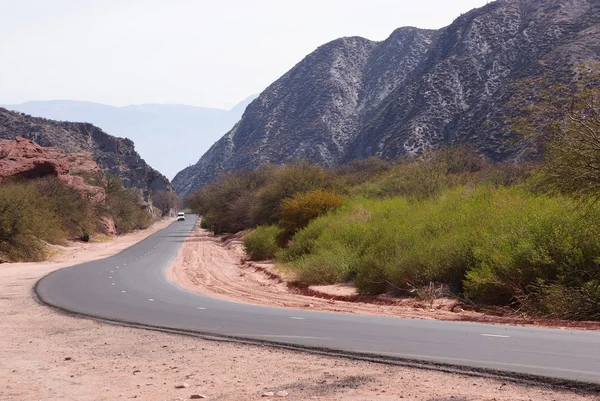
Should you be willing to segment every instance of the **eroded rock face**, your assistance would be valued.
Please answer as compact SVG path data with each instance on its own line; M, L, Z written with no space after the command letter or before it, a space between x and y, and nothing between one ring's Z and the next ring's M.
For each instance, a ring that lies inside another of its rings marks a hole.
M375 42L356 37L339 39L318 48L268 88L248 106L240 122L203 155L197 164L180 172L173 180L175 191L184 196L214 179L223 171L255 167L264 163L285 163L302 157L318 164L333 165L371 156L393 159L401 155L418 154L424 150L453 144L470 143L490 159L503 160L520 157L520 149L510 142L511 133L504 118L511 114L509 101L516 82L545 72L560 73L583 61L600 59L600 0L500 0L460 16L448 27L435 31L401 27L383 42Z
M7 179L32 179L53 176L65 184L75 189L87 199L96 204L103 204L106 200L106 194L103 188L87 184L81 175L104 177L104 173L90 155L85 153L68 153L61 149L52 147L43 147L30 140L18 136L15 140L0 140L0 184ZM111 235L116 234L115 225L111 218L103 217L100 225L104 233Z
M0 139L14 139L19 136L33 141L44 147L57 147L71 154L85 152L91 155L97 164L104 172L118 177L126 187L139 188L146 197L150 191L171 190L171 185L168 179L158 172L147 165L135 150L133 142L127 139L113 137L95 126L85 123L60 122L41 118L37 118L0 108Z

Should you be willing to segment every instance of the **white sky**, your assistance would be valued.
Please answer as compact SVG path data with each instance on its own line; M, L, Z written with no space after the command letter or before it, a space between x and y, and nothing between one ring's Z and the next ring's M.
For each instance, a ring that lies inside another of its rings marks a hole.
M145 103L177 103L220 108L230 108L249 95L260 92L318 46L341 36L361 36L374 40L383 40L395 29L402 26L415 26L423 28L438 28L448 25L459 15L489 2L485 0L167 0L0 0L0 104L10 104L33 100L67 99L92 101L116 106Z

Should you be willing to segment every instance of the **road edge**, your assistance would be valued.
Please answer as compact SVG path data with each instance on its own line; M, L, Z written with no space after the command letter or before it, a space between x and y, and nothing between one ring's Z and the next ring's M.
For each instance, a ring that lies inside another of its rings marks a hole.
M600 384L512 372L483 368L479 368L413 359L339 350L323 347L315 347L296 345L289 343L223 335L214 333L149 325L140 323L104 318L72 311L68 309L56 306L45 300L37 291L38 283L48 275L44 275L36 283L32 289L32 297L39 304L50 308L59 313L81 319L88 319L117 326L128 327L190 337L195 337L210 341L234 343L262 347L266 347L338 358L427 370L505 381L521 385L565 390L585 395L596 395L600 393Z

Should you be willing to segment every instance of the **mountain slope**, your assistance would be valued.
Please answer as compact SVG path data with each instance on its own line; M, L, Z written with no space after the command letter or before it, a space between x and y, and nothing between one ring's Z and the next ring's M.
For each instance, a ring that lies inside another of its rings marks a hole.
M26 113L36 117L42 117L61 121L86 122L96 125L106 132L119 137L128 138L135 142L138 152L151 164L170 177L183 168L196 162L201 154L205 151L240 119L246 107L257 95L253 95L234 107L231 111L174 104L148 104L117 107L95 103L69 100L33 101L17 105L6 105L7 109Z
M87 123L81 123L59 122L42 118L38 118L0 108L0 139L14 139L19 136L31 140L44 147L57 147L71 153L84 152L91 154L95 161L104 171L120 178L125 186L139 188L146 196L150 190L166 190L172 188L169 180L157 171L147 165L135 150L133 142L128 139L117 138L107 134L99 128Z
M195 165L181 171L172 181L178 194L186 195L213 179L222 171L255 167L262 163L283 163L299 158L330 165L375 155L389 159L406 154L418 154L425 149L460 143L471 143L490 159L501 160L518 157L518 150L507 143L511 135L502 118L510 113L508 103L514 82L544 72L558 72L586 60L600 58L600 3L596 0L499 0L461 16L448 27L435 31L406 28L397 29L386 41L373 42L360 38L342 38L320 47L274 83L249 105L239 123L213 146Z

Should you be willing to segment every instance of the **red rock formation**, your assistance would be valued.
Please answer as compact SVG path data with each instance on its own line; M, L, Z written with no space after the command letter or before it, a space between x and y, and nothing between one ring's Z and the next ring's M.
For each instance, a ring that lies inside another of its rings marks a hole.
M106 194L103 188L87 184L81 175L97 176L104 177L104 174L90 154L82 153L68 153L61 149L52 147L43 147L30 140L18 136L15 140L0 140L0 183L8 178L23 178L28 179L41 178L47 176L54 176L63 183L78 190L84 197L97 204L103 204L106 199ZM105 233L112 235L116 234L113 221L109 218L103 218L100 225Z

